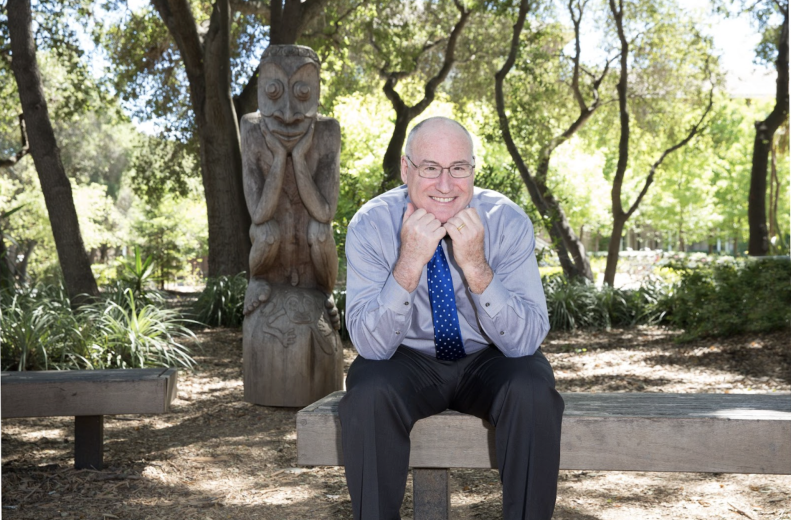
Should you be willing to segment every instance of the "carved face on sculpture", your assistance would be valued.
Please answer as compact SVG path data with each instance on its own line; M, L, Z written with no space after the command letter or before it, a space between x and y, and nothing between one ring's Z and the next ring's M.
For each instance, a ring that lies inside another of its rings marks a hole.
M303 55L284 55L282 52L274 55L265 55L261 64L259 78L259 110L264 117L264 123L273 135L277 137L287 150L292 150L316 118L318 109L320 85L318 64L312 57ZM299 52L302 48L295 46L278 46L295 53Z

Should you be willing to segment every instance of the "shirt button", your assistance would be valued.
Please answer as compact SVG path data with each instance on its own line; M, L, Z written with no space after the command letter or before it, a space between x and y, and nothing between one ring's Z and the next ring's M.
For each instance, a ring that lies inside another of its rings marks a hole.
M504 331L500 331L500 335L504 335L506 333Z
M400 335L400 331L395 331L396 336L397 335Z
M489 307L490 305L489 301L488 303L487 301L485 304L486 307Z
M407 301L403 303L405 304L403 305L408 306L409 304L409 302Z

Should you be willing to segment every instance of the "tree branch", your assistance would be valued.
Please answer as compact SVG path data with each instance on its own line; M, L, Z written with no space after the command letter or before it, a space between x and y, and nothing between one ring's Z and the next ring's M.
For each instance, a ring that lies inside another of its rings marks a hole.
M6 159L0 159L0 167L11 167L20 161L23 157L29 153L30 149L25 122L23 113L18 116L19 121L21 138L22 148L11 157Z
M410 110L415 116L423 112L433 100L438 87L446 78L454 64L455 50L458 40L469 18L471 11L466 9L458 0L453 1L460 13L460 17L452 31L445 49L445 55L442 67L438 73L428 81L425 87L425 93L423 99L411 108Z
M686 137L674 145L664 151L651 167L645 181L643 188L634 202L626 213L626 218L629 219L636 210L644 197L653 181L656 171L667 156L687 144L699 131L703 122L713 106L713 100L714 86L713 83L709 92L709 100L706 108L698 121L690 130Z
M628 68L628 58L629 44L624 33L623 22L623 0L618 0L618 7L616 7L616 0L609 0L609 5L616 25L618 37L621 46L620 59L620 69L619 80L616 86L618 97L621 133L619 143L618 161L616 167L611 194L612 204L612 210L614 217L622 217L624 213L621 198L622 185L628 162L629 149L630 125L627 103Z
M187 73L191 80L202 76L203 70L202 36L196 23L188 0L151 0L178 46Z
M261 15L267 22L271 16L269 4L266 0L230 0L231 9L236 12L247 15Z

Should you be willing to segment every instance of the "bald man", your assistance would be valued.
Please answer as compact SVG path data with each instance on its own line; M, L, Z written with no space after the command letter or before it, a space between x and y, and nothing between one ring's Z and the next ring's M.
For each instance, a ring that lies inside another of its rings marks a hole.
M499 193L474 187L474 149L470 133L458 122L445 118L430 118L416 125L409 134L400 168L404 185L371 200L362 207L349 224L346 244L347 266L347 327L358 354L347 375L347 392L339 405L346 474L355 520L398 520L408 473L410 431L417 420L450 409L484 418L495 426L497 463L503 487L504 519L551 519L556 499L563 400L556 391L552 369L539 348L549 329L546 304L534 252L535 239L531 222L522 209Z

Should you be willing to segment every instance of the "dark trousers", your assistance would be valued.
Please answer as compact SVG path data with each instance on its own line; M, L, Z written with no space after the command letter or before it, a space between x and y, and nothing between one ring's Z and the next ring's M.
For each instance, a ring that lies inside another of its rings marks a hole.
M556 390L552 369L540 349L532 356L508 358L492 346L456 361L441 361L406 347L399 347L392 359L379 361L357 357L350 367L347 378L347 392L339 405L346 476L355 520L398 520L407 480L410 445L409 434L416 421L449 408L485 419L495 426L497 463L503 488L503 519L550 520L555 506L560 452L560 435L564 402Z

